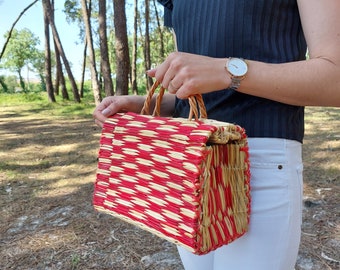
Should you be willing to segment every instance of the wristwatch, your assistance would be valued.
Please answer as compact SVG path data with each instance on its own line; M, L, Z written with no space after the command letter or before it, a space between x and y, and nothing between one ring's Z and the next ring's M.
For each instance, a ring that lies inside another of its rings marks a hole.
M225 67L230 76L231 80L231 85L228 87L235 90L237 90L240 85L241 81L245 78L246 75L248 70L248 66L245 60L240 58L228 58Z

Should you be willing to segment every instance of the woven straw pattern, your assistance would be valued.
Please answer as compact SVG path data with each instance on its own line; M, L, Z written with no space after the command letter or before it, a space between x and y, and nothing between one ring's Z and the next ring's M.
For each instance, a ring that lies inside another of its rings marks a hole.
M100 144L98 169L93 202L96 209L120 218L136 225L174 243L181 245L196 254L204 254L236 239L247 231L249 221L250 207L248 148L245 131L236 125L210 120L191 121L187 119L158 117L131 113L119 113L109 118L103 128Z

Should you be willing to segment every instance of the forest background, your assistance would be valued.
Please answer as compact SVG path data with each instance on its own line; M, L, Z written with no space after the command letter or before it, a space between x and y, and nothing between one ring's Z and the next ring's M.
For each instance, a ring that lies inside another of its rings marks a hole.
M91 1L87 0L75 1L69 0L62 2L32 0L23 10L17 10L17 15L11 19L13 23L3 36L4 40L0 56L0 92L39 91L46 91L50 102L56 102L55 96L61 95L63 99L72 99L79 103L86 90L91 90L96 104L106 95L137 94L143 94L148 87L152 84L152 80L145 75L145 70L162 61L169 52L173 51L174 45L171 33L162 26L163 10L156 0L139 0ZM77 39L73 38L75 47L82 52L76 64L69 61L69 57L74 60L74 50L69 50L72 45L68 39L63 40L64 33L69 31L64 21L68 23L71 29L78 28ZM35 13L39 5L41 10L40 15L32 20L32 27L28 24L20 29L14 28L33 8ZM39 27L44 33L38 33L34 26L39 21L45 27ZM32 74L36 74L39 81L30 79ZM8 71L14 72L14 75L8 75ZM1 0L0 7L5 4ZM28 76L23 75L23 69ZM66 53L71 52L71 56Z

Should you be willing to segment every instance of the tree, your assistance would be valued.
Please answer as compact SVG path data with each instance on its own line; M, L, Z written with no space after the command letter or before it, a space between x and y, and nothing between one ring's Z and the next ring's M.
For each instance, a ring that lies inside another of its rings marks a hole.
M157 25L157 29L159 38L159 43L161 47L160 48L160 55L161 59L164 59L165 55L164 42L164 34L162 29L160 20L158 11L157 9L156 0L153 0L153 2L155 13Z
M56 43L54 42L55 51L56 69L55 82L54 91L56 95L59 95L59 89L60 85L61 87L62 96L63 100L69 100L69 95L67 90L66 83L63 70L61 58L59 51L58 51Z
M109 96L114 94L113 84L111 74L111 69L109 60L108 45L107 31L106 14L106 0L98 0L99 4L99 12L98 16L99 26L100 46L101 64L101 69L104 81L104 88L106 96Z
M61 85L62 91L61 89L63 101L64 100L69 100L69 96L66 85L63 69L61 56L59 52L58 47L55 40L53 38L53 42L55 50L55 59L56 63L55 76L55 80L54 93L59 96L59 89ZM52 19L54 22L55 16L54 18L55 11L54 6L55 1L51 0L51 5L52 11L51 16L52 14Z
M72 87L75 102L81 102L77 86L73 75L67 58L62 45L57 29L54 22L50 0L42 0L43 8L46 12L52 31L54 40L56 44L58 51L60 54L62 58Z
M150 50L151 52L150 45L150 37L149 30L150 10L150 4L149 0L145 0L145 37L144 52L144 56L145 70L149 70L151 67L151 55ZM146 79L147 83L146 85L147 89L150 89L153 83L152 80L152 78L146 75Z
M89 0L89 9L87 6L87 1L85 0L81 0L82 10L86 33L86 39L89 51L90 66L91 72L92 89L93 91L95 102L97 104L98 104L102 101L100 90L98 78L98 74L96 66L95 53L93 44L92 31L90 19L91 9L91 0Z
M0 76L0 85L5 93L8 92L8 87L5 81L5 76L1 75Z
M7 45L7 48L3 56L4 60L3 66L8 69L17 73L19 77L20 85L23 90L26 91L26 86L24 80L22 76L22 71L23 67L29 64L33 61L37 54L37 49L36 47L40 42L39 38L34 35L29 29L25 28L25 29L19 31L15 29L12 30L11 37ZM6 33L7 38L10 33Z
M138 24L138 14L139 16L138 9L138 0L134 0L134 23L133 36L132 55L131 77L131 80L132 90L134 94L138 94L137 75L137 44Z
M80 84L79 93L81 97L84 97L84 85L87 56L87 41L84 26L84 22L82 14L82 10L77 0L65 0L64 5L64 12L66 15L66 20L70 23L77 23L78 26L80 31L79 32L79 36L80 40L82 40L84 45L83 54L83 61L81 75L82 73Z
M87 41L85 37L84 44L83 55L82 70L81 75L80 90L80 94L82 98L84 95L84 87L85 75L87 55Z
M127 31L126 21L125 4L125 0L114 0L114 19L115 37L116 37L115 41L116 63L116 95L123 95L128 94L129 78L130 63L129 56L129 51Z
M47 11L44 7L43 11L44 17L44 24L45 44L45 75L46 89L48 97L49 102L56 102L55 95L54 97L54 92L52 80L52 76L51 53L50 38L49 21L47 13Z

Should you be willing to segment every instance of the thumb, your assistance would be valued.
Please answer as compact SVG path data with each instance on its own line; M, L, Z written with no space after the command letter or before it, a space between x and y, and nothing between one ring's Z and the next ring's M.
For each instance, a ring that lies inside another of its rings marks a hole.
M112 114L112 110L108 107L106 108L102 111L102 114L105 116L110 116Z
M157 69L155 68L156 69L151 69L146 71L146 74L151 77L155 77L155 76Z

